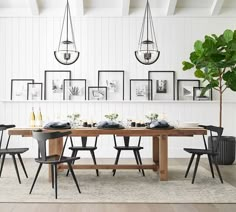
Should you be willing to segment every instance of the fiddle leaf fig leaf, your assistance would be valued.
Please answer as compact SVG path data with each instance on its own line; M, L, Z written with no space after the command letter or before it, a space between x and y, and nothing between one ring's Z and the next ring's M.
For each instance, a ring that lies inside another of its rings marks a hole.
M234 34L235 33L231 30L228 29L224 31L223 36L226 42L227 43L232 40L233 40Z
M194 72L194 75L198 78L205 78L205 74L202 70L198 69Z
M185 70L183 71L188 70L194 67L194 65L193 64L186 61L184 61L182 62L183 66L183 70Z

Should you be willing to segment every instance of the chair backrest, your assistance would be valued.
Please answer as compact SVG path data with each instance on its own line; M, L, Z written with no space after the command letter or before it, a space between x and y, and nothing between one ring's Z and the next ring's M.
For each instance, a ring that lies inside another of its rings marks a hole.
M82 147L87 147L87 145L88 137L86 136L82 136L81 139ZM98 136L96 136L95 139L94 147L97 147L97 144ZM70 138L71 145L73 148L74 145L71 135Z
M0 128L1 133L0 142L0 150L2 147L3 135L4 131L8 129L13 128L16 126L14 125L2 125L1 123ZM10 139L10 135L9 134L8 139L6 145L6 150L8 147Z
M210 135L211 149L213 153L217 153L218 151L219 146L221 137L223 133L223 128L221 127L219 127L211 125L205 126L207 125L198 125L202 127L210 132ZM209 149L207 147L205 136L203 134L204 146L205 144L205 149ZM214 132L216 135L216 136L214 139L213 134Z
M130 137L128 136L123 136L124 140L124 145L125 147L129 147L130 141ZM114 139L114 142L116 148L117 146L116 135L113 135ZM137 145L139 148L141 141L141 136L139 136L139 140Z
M54 139L61 138L65 136L66 136L66 139L64 144L63 147L62 151L59 158L60 161L63 155L64 151L67 141L68 137L71 133L71 131L61 132L55 131L57 132L45 132L41 130L35 130L37 131L32 131L33 138L35 138L38 142L39 157L40 157L44 160L46 160L47 156L47 154L46 141L50 139Z

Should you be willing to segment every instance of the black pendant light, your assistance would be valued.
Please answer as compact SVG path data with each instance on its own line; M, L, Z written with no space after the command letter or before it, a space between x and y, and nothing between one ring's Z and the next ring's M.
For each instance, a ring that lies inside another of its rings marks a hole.
M76 47L75 42L73 29L71 15L70 8L68 0L67 0L67 4L66 4L64 16L62 26L59 44L58 49L57 51L54 51L54 55L57 61L62 64L65 65L70 65L77 61L78 58L80 53L76 50Z
M151 12L149 2L148 0L147 1L144 16L141 31L138 45L138 49L139 50L135 51L135 56L137 60L141 63L145 65L150 65L156 62L158 59L160 55L160 51L158 51L157 43L156 40Z

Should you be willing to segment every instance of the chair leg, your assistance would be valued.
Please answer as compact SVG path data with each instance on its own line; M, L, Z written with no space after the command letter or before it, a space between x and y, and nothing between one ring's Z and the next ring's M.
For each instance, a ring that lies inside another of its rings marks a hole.
M37 179L42 166L42 163L40 163L37 171L32 185L30 190L29 194L31 194L34 187L35 183Z
M91 155L94 163L96 165L97 164L96 161L94 150L90 150ZM99 176L99 172L97 168L96 171L96 175Z
M17 154L22 167L26 177L27 179L28 177L24 164L20 154Z
M139 161L135 150L133 150L133 151L137 165L139 165ZM140 173L140 169L138 169L139 171Z
M118 163L121 151L122 150L118 150L117 155L115 162L115 165L119 164ZM116 173L116 169L113 169L113 175L114 177Z
M187 169L185 174L185 178L186 178L188 174L192 164L193 160L195 156L195 154L193 153L190 159Z
M77 188L79 192L80 193L81 193L77 180L72 167L71 165L72 164L68 162L68 166L69 168L75 183Z
M141 164L142 166L142 162L141 157L139 151L136 151L137 156L138 156L140 166ZM142 173L144 177L145 176L144 169L142 169Z
M57 188L57 164L55 164L54 167L54 173L55 187L55 199L57 199L57 191L58 193Z
M73 150L72 153L71 157L76 157L78 151L77 150ZM69 170L70 171L68 168L66 176L70 175L69 174ZM72 164L76 163L74 162L76 161L72 161Z
M211 156L208 154L207 157L208 155L208 159L211 171L213 179L214 177L214 172L212 162Z
M18 179L18 180L21 185L21 182L18 169L16 159L15 160L15 156L13 153L12 157L15 168Z
M52 187L54 190L54 167L51 163L51 175Z
M3 154L3 156L1 164L0 173L0 178L2 173L2 172L5 159L6 154Z
M223 185L223 180L221 174L217 163L215 159L215 162L214 163L218 174L221 182Z
M197 171L198 166L200 159L201 155L197 155L196 164L195 162L195 167L192 180L192 184L194 184L195 178Z

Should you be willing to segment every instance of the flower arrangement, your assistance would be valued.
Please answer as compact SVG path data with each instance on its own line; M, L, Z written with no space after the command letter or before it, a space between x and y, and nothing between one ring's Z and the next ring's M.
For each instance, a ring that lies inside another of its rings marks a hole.
M153 121L157 121L159 115L156 113L150 113L149 115L145 115L146 118L152 122Z
M80 114L76 113L69 115L66 117L68 118L73 122L77 122L80 116Z
M113 121L117 119L119 115L116 113L113 113L105 115L105 118L110 119L108 120Z

